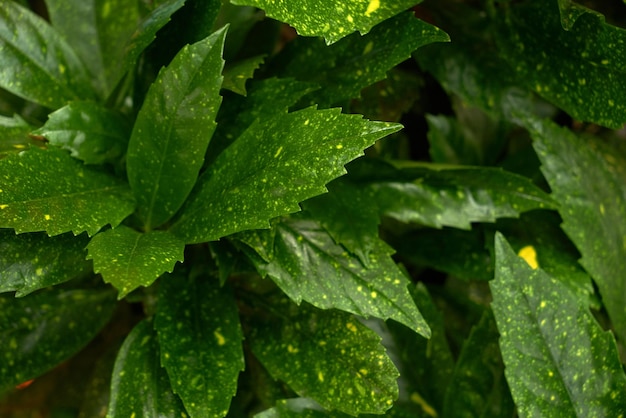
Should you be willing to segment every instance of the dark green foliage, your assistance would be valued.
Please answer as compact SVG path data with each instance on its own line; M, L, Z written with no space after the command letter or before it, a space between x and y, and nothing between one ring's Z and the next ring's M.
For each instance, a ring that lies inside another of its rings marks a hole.
M90 418L188 417L270 418L422 417L626 417L626 158L625 7L622 1L522 0L517 1L321 0L0 0L0 416L10 418L40 416Z

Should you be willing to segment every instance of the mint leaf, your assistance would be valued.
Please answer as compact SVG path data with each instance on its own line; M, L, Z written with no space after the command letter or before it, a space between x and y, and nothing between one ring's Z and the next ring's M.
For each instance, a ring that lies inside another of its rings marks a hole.
M335 308L366 317L372 316L383 319L394 319L426 337L430 337L430 329L415 306L407 288L409 281L389 256L393 251L381 240L375 241L367 266L363 265L359 259L334 242L327 232L315 220L286 218L275 224L273 231L259 231L238 236L265 259L252 256L252 261L261 275L267 275L293 300L299 304L303 299L321 309Z
M216 125L214 120L221 102L219 92L222 81L221 71L223 67L222 52L226 30L221 30L201 41L183 48L168 67L164 68L150 88L135 123L128 147L127 166L129 181L138 203L138 211L145 223L145 229L149 230L166 222L181 206L196 182L209 141Z
M548 411L559 411L559 415L586 416L617 416L626 412L626 379L619 360L615 341L611 333L603 331L592 315L567 288L540 269L533 270L526 262L514 253L502 235L497 234L495 243L496 259L496 278L490 285L493 295L493 310L501 337L500 344L505 366L505 374L519 413L523 416L536 416Z
M65 234L54 237L49 237L43 233L34 233L17 235L11 230L0 230L0 292L16 291L16 297L24 296L34 291L64 282L83 274L91 271L91 263L85 261L85 253L84 249L89 239L84 234L76 237L71 234Z
M153 417L176 418L187 416L184 408L180 400L172 391L167 373L161 366L159 362L159 347L156 335L149 320L144 320L137 324L126 338L119 351L113 371L111 386L111 395L107 414L107 418L126 417Z
M116 305L113 293L109 291L66 290L55 289L38 292L18 299L8 294L0 295L0 344L2 348L2 362L0 362L0 393L25 381L36 377L67 359L86 345L108 321Z
M190 416L226 416L233 396L237 390L237 379L240 371L244 370L244 363L242 343L243 336L239 321L237 305L229 287L218 287L217 281L213 282L206 277L187 278L179 275L170 275L163 278L160 283L158 309L154 325L159 337L161 348L161 363L166 369L171 380L173 389L181 398Z
M268 16L287 23L294 27L301 36L323 36L328 44L333 43L355 31L365 34L377 24L415 5L420 0L370 0L366 2L361 0L347 0L340 3L342 4L330 3L324 0L286 0L278 3L270 0L233 0L233 4L253 6L263 9Z
M0 82L0 86L18 96L51 108L57 108L76 98L89 98L92 94L86 70L71 48L56 31L44 20L25 8L12 1L4 1L0 13Z
M171 230L189 243L196 243L210 241L242 230L269 227L268 219L284 214L299 211L298 203L308 198L326 192L324 185L345 172L343 165L360 155L364 149L380 138L398 130L400 125L367 121L356 115L341 114L338 109L320 110L310 108L287 114L279 114L268 120L255 122L229 147L217 157L215 161L200 178L197 186Z
M0 161L0 228L14 228L18 233L44 231L52 236L71 231L77 235L85 231L90 235L94 234L102 227L108 224L115 226L134 211L134 204L127 185L106 173L85 167L82 163L72 158L64 151L55 149L43 150L34 148L17 155L13 154ZM19 182L13 181L19 177Z
M118 60L119 49L131 36L139 21L139 11L136 2L128 2L124 0L45 0L51 23L64 39L74 50L88 69L94 88L104 99L115 86L110 84L117 82L112 71L119 64Z
M253 353L274 378L282 380L301 396L313 398L327 409L341 411L353 415L364 413L381 414L392 406L398 395L396 380L398 373L381 344L379 336L348 314L339 312L318 310L304 304L298 307L283 297L270 300L272 308L279 314L266 323L259 321L249 338Z
M614 325L615 333L626 342L626 311L623 301L623 296L626 292L626 283L623 279L626 275L624 239L626 235L626 225L623 221L626 217L626 173L624 169L626 161L626 153L619 146L619 142L607 143L592 137L582 138L552 123L535 121L529 123L534 146L542 163L542 170L553 191L553 197L560 205L559 212L564 221L562 228L574 243L582 255L581 263L596 282L605 307Z
M273 65L282 77L293 77L299 80L318 84L324 87L305 97L307 105L316 104L324 107L360 96L360 92L363 88L387 77L387 72L399 63L408 59L413 51L425 45L436 42L446 42L450 39L445 32L416 18L412 13L406 12L373 28L371 32L364 36L354 34L330 46L326 46L321 39L298 38L288 46ZM321 59L311 60L312 55Z
M88 259L94 260L94 272L102 274L104 281L113 284L119 291L120 299L139 286L150 286L162 273L172 271L177 261L183 262L184 256L184 243L166 231L152 231L148 233L141 233L122 225L118 227L102 232L93 237L87 247L88 251Z
M112 163L119 159L126 151L130 130L129 124L123 116L101 105L91 102L74 102L50 114L45 125L32 133L46 138L51 144L71 151L72 156L81 160L88 164L95 164Z
M512 5L511 11L502 22L497 38L500 44L500 51L518 77L530 89L569 113L575 119L592 122L616 129L621 128L626 121L626 97L623 93L626 86L624 75L626 63L626 30L606 24L597 14L585 14L577 18L576 23L568 32L562 28L557 2L533 1Z
M232 65L225 68L224 73L224 80L222 84L222 88L226 89L238 94L245 96L247 95L246 86L246 82L251 79L255 71L261 66L265 59L265 55L262 55L249 58L239 61Z

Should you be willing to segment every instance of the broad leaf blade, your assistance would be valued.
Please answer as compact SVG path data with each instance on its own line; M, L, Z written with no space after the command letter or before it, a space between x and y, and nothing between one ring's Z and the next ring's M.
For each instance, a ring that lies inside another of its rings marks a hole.
M504 24L497 36L502 54L509 63L519 79L524 81L527 87L567 112L575 119L592 122L616 129L621 128L626 121L626 83L624 75L626 64L626 30L605 23L603 17L590 13L578 17L574 26L568 31L563 30L557 2L535 0L511 6L511 13L501 20Z
M128 147L127 162L129 181L138 203L139 214L144 219L146 231L156 227L167 221L181 206L196 182L209 141L216 127L215 118L221 102L219 92L222 81L221 71L223 67L222 52L226 30L222 29L202 41L182 49L167 68L163 69L149 91L136 120Z
M158 308L155 323L161 347L161 363L166 369L171 380L174 392L179 395L191 416L208 416L221 417L226 416L233 396L236 392L239 372L244 369L243 349L242 344L243 336L239 321L237 305L231 291L228 287L219 288L217 281L213 282L207 277L187 278L183 276L171 275L163 278L160 283Z
M226 89L238 94L245 96L247 95L246 86L246 82L253 77L254 72L261 66L265 59L265 55L261 55L242 60L230 66L227 66L224 71L224 80L222 86L222 88Z
M2 361L0 365L0 392L39 375L75 354L94 337L109 319L115 306L114 294L109 291L61 290L55 289L36 293L17 299L8 294L0 295L0 347L2 347Z
M166 231L154 231L144 234L122 225L118 227L102 232L93 237L88 246L88 259L94 260L94 272L102 274L104 281L113 284L119 291L120 299L133 290L140 286L149 286L164 272L171 272L177 262L182 262L184 258L184 243Z
M161 366L159 360L159 347L156 334L152 329L152 325L148 320L144 320L135 326L131 332L126 338L118 354L114 367L111 385L111 397L106 418L147 417L178 418L187 414L180 400L172 391L167 373Z
M115 226L134 211L134 204L128 186L119 180L101 171L92 170L70 156L64 151L56 149L42 150L34 148L16 155L12 155L0 161L0 228L14 228L18 233L44 231L52 236L71 231L77 235L85 231L90 235L94 234L102 227L108 224Z
M30 125L19 116L8 117L0 115L0 159L9 154L19 152L29 148L29 146L43 145L42 141L37 141L28 135L33 129Z
M258 323L249 339L253 352L273 377L284 381L301 396L311 397L327 409L343 411L351 415L366 413L381 414L392 406L398 395L396 380L398 374L392 362L387 356L378 336L350 315L341 312L317 310L304 304L298 307L284 298L271 300L272 307L281 314L266 323Z
M304 219L282 219L271 233L263 231L242 235L243 240L247 236L258 234L260 246L253 241L246 240L252 248L262 254L269 254L268 261L251 257L258 271L263 275L269 275L276 284L293 300L299 304L303 299L321 309L335 308L366 317L372 316L383 319L391 318L403 324L427 338L431 334L428 326L417 309L407 289L409 282L389 255L393 251L381 240L374 241L373 250L369 256L369 264L365 267L357 257L345 251L343 247L336 244L324 229L315 221Z
M367 33L377 24L415 5L420 0L371 0L367 1L357 0L346 0L339 4L321 0L291 0L276 2L269 0L233 0L233 4L253 6L261 8L271 17L289 24L295 28L301 36L323 36L329 44L333 43L357 30L363 34Z
M298 202L326 191L324 185L345 172L343 165L362 154L363 150L378 139L400 129L398 124L365 121L356 115L341 114L338 109L318 111L311 107L294 113L278 115L266 121L253 123L232 145L222 152L200 179L199 183L171 230L189 243L207 242L246 229L265 228L269 226L268 220L280 215L299 211Z
M128 122L118 113L92 102L74 102L48 115L48 121L40 128L32 133L46 138L51 144L71 151L72 156L81 160L88 164L102 164L107 162L112 163L121 157L126 151L130 130Z
M621 340L626 341L626 310L624 302L626 298L626 271L624 239L626 235L626 173L624 169L626 162L626 152L619 148L619 143L607 143L595 138L582 138L565 129L548 122L533 122L530 127L535 149L542 163L542 170L552 189L554 198L560 205L560 213L563 220L563 229L574 243L582 255L581 263L590 274L596 283L615 330Z
M565 286L548 275L540 269L533 270L526 262L514 253L502 235L496 234L496 278L490 285L493 295L493 310L501 337L500 342L505 368L505 374L520 416L537 416L553 410L555 416L569 415L582 417L599 416L617 416L626 413L626 378L619 361L615 341L611 333L602 330L589 311Z
M116 61L122 45L130 38L139 21L139 11L136 2L121 0L88 0L78 1L56 0L45 0L52 25L63 37L66 42L71 45L88 69L95 89L104 98L116 86L108 84L113 81L111 71L120 63Z
M0 10L0 78L0 86L18 96L51 108L57 108L76 98L88 98L92 96L89 80L85 69L71 48L53 28L44 20L25 8L12 1L4 1Z
M448 35L441 30L416 18L412 13L406 12L377 26L365 36L354 34L328 47L321 39L296 38L277 59L273 66L282 77L293 77L299 80L318 84L323 87L304 98L304 104L317 104L322 107L359 97L362 89L387 77L387 71L409 58L412 52L426 44L449 41ZM310 57L319 57L314 61Z
M71 234L66 234L53 237L49 237L43 233L34 233L17 235L11 230L0 230L0 292L16 291L16 297L24 296L34 291L67 281L84 273L91 271L91 263L85 261L85 249L88 239L84 234L76 237Z

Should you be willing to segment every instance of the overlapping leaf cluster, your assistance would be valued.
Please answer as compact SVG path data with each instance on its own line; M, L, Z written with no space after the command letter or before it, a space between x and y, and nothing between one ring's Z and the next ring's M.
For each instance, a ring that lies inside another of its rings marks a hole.
M448 0L419 7L419 1L165 0L7 1L0 4L0 361L0 416L36 409L45 413L70 406L77 417L181 416L338 417L377 414L396 416L620 416L626 414L626 379L620 359L626 339L626 146L616 129L624 125L624 30L605 22L604 15L567 0L468 3ZM31 395L46 401L34 406L21 405ZM74 381L85 391L75 397ZM626 16L616 11L613 24Z

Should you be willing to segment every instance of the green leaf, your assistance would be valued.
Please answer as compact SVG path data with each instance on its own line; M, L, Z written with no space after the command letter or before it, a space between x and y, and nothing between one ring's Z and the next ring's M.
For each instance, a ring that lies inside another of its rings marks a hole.
M319 110L309 108L288 114L279 114L268 120L253 123L235 142L217 157L215 161L200 178L198 184L171 230L183 238L187 244L210 241L242 230L269 227L268 220L280 215L300 211L299 202L326 191L324 185L345 172L343 165L360 155L364 149L382 137L398 130L400 125L367 121L356 115L341 114L339 109Z
M44 20L25 8L12 1L4 1L0 13L0 82L1 87L20 97L51 108L58 108L77 98L88 98L92 96L89 79L86 70L72 49L54 29Z
M63 290L55 289L35 293L18 299L8 294L0 295L0 345L2 349L0 368L0 392L13 387L18 384L36 377L72 356L87 344L109 320L115 306L115 299L111 291Z
M106 418L149 417L177 418L187 416L180 400L172 391L167 373L161 366L159 360L159 347L156 335L149 320L144 320L135 326L124 342L119 351L114 367L111 385L111 397Z
M377 202L381 213L392 218L405 222L414 222L434 227L450 226L462 229L471 229L471 222L492 222L501 217L518 217L521 213L535 209L553 208L554 204L550 196L533 184L526 178L497 168L483 167L445 167L429 164L417 164L412 167L409 165L386 181L375 181L368 185L372 202Z
M145 223L145 229L149 230L166 222L181 206L196 182L209 141L216 127L215 118L221 102L219 94L222 78L223 61L221 57L226 30L222 29L198 43L183 48L167 68L163 69L150 89L136 120L128 147L127 166L129 181L138 203L138 210Z
M588 13L595 13L599 17L603 17L601 14L594 11L574 2L571 0L558 0L561 22L563 29L568 30L572 30L577 19L581 16Z
M392 251L383 241L377 240L369 257L369 265L364 266L357 257L345 251L343 247L334 243L331 237L315 220L295 219L282 219L271 232L263 231L240 235L258 254L266 254L267 260L252 257L253 262L261 275L267 275L293 300L299 304L303 299L321 309L339 309L366 317L372 316L383 319L391 318L405 325L414 331L426 337L431 334L428 326L417 309L407 289L409 282L389 255ZM246 236L257 234L261 247L253 241L246 239Z
M94 272L102 274L104 281L110 283L118 289L120 299L133 290L140 286L150 286L162 273L172 271L177 261L183 262L184 256L184 243L167 231L152 231L148 233L141 233L122 225L118 227L102 232L93 237L87 247L88 251L88 259L94 260Z
M34 291L64 282L83 274L91 271L91 263L85 261L85 249L88 239L84 234L76 237L71 234L65 234L54 237L49 237L43 233L34 233L17 235L11 230L0 230L0 292L16 291L16 297L24 296Z
M542 170L553 191L553 197L560 205L559 212L564 221L562 228L574 243L582 255L581 263L597 284L603 303L612 321L615 331L622 340L626 341L626 309L624 304L626 268L626 248L624 244L626 235L626 171L626 152L617 141L609 144L595 137L582 138L565 129L548 122L529 122L535 148L542 163Z
M241 95L245 96L247 95L246 86L246 82L253 77L254 72L261 66L265 59L265 55L260 55L239 61L232 65L225 68L224 73L224 80L221 87Z
M391 407L398 394L396 379L399 375L380 342L380 337L347 313L318 310L304 304L298 307L283 297L268 301L278 314L265 323L259 322L248 339L255 355L274 378L284 381L300 396L311 397L330 410L338 410L353 415L364 413L382 414Z
M406 12L377 26L366 36L355 34L327 47L321 39L298 38L290 44L274 65L282 77L293 77L299 80L318 84L324 87L306 97L306 104L318 104L323 107L346 100L359 97L363 88L387 77L386 73L395 66L409 58L412 52L425 45L436 42L446 42L450 39L445 32L416 18L412 13ZM320 59L311 60L312 56Z
M30 146L43 145L40 141L33 140L28 134L32 131L32 127L17 114L12 117L0 116L0 159L9 154L19 152L25 150Z
M71 151L72 156L81 160L88 164L102 164L106 162L112 163L119 159L126 151L130 130L128 122L120 114L93 102L74 102L50 114L45 125L32 133L46 138L51 144Z
M492 307L501 336L500 345L505 366L505 374L520 416L545 416L548 411L552 412L549 416L617 416L626 413L626 379L620 363L614 338L610 332L603 331L587 308L562 284L540 269L533 270L526 262L515 254L501 234L497 234L495 246L496 254L496 278L490 285L493 295Z
M115 86L117 75L113 74L113 70L119 65L119 55L121 48L133 33L140 19L137 2L130 2L123 0L45 0L51 23L64 39L74 50L88 69L95 89L104 99Z
M515 406L511 397L504 375L504 367L498 343L499 334L491 311L486 310L479 322L473 328L463 346L446 391L442 414L442 418L473 417L515 417Z
M626 121L626 82L624 76L626 65L626 30L604 23L604 18L592 13L582 15L576 20L576 24L568 31L563 30L556 1L536 0L512 5L511 12L501 21L507 23L500 29L497 38L500 43L500 52L509 63L517 76L527 87L570 114L575 119L592 122L616 129L621 128Z
M372 27L420 2L419 0L370 0L366 2L361 0L346 0L340 4L319 0L291 0L276 2L269 0L232 0L233 4L253 6L263 9L268 16L292 25L301 36L323 36L329 45L357 30L363 34L369 32Z
M161 363L166 369L171 380L173 389L181 398L190 415L199 417L203 416L220 417L226 416L233 396L237 390L237 379L240 371L244 370L244 363L242 343L243 335L239 324L238 309L231 290L227 287L218 288L218 282L206 277L187 278L175 275L163 277L160 283L158 308L155 324L161 347Z
M34 148L16 155L11 155L0 161L0 228L14 228L18 233L44 231L52 236L71 231L76 235L86 231L91 236L106 224L117 225L134 211L134 203L127 184L103 172L88 168L64 151L56 149L42 150Z

